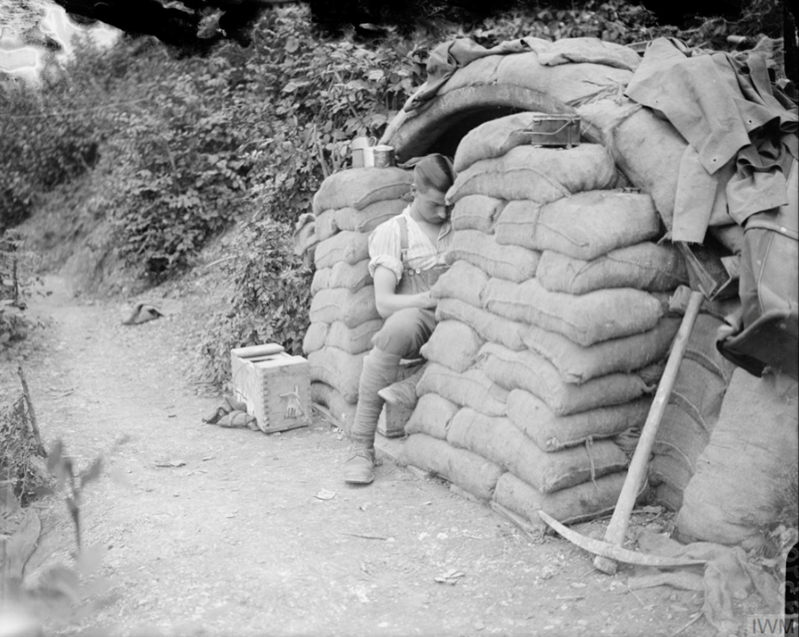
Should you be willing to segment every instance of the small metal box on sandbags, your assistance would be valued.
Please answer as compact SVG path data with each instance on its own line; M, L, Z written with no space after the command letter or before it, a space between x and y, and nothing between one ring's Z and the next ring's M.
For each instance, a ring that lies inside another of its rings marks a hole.
M232 382L235 398L245 403L249 414L255 416L259 429L266 434L310 425L312 416L309 363L304 357L287 354L282 346L275 343L255 346L231 349Z

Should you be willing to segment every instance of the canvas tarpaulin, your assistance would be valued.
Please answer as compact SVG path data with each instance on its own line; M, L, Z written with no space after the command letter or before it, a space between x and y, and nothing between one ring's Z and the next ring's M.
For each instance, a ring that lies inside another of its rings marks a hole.
M625 93L629 98L663 115L689 143L682 157L676 196L672 237L674 241L703 242L712 211L728 209L731 217L741 226L751 214L787 204L786 178L792 159L797 157L797 107L772 86L768 73L766 51L755 50L742 54L718 53L706 54L690 50L677 41L660 37L650 44Z

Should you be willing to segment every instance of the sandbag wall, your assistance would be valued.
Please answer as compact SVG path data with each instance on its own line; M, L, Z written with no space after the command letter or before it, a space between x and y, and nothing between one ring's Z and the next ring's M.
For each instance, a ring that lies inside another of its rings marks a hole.
M312 283L313 298L310 309L310 325L303 342L303 349L309 361L312 400L326 407L346 431L353 419L357 402L358 385L364 357L371 347L371 337L382 327L382 320L375 307L373 282L368 270L368 237L371 231L381 223L403 212L412 181L412 172L389 167L349 169L333 174L324 181L313 199L317 244L314 258L316 270Z
M421 352L430 362L416 389L420 399L406 428L405 462L440 475L479 498L524 517L534 527L544 530L536 511L543 509L562 521L574 521L613 507L621 489L629 457L612 439L643 424L669 348L681 320L666 313L670 291L687 281L685 266L675 249L651 242L661 233L659 219L649 195L617 189L624 181L607 151L601 145L583 144L567 150L529 146L512 133L529 125L530 112L483 123L464 137L454 158L458 177L448 196L453 203L454 241L447 258L452 267L435 286L438 326Z

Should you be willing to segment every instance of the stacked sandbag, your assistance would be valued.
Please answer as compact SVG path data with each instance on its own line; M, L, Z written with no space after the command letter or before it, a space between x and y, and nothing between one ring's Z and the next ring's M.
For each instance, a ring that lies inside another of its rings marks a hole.
M644 424L664 361L679 326L679 317L667 315L664 303L671 291L688 280L681 256L671 247L654 244L662 230L650 196L617 188L621 181L611 155L601 146L587 143L568 149L527 146L513 129L527 126L533 114L524 113L486 123L464 137L454 159L461 170L448 196L453 203L454 239L446 258L452 266L433 288L438 325L422 353L430 362L418 385L419 401L407 426L406 462L443 476L471 494L523 518L536 529L545 529L536 511L544 510L562 521L576 521L613 508L623 483L628 457L612 438Z
M343 428L348 429L354 416L358 395L358 386L364 358L372 346L371 339L384 323L375 308L373 282L368 270L368 236L379 224L401 213L407 203L403 198L409 193L413 173L397 168L350 168L328 177L313 198L313 211L316 217L316 235L319 240L314 256L316 269L311 288L313 297L310 309L310 324L303 343L303 349L309 361L312 399L327 408Z

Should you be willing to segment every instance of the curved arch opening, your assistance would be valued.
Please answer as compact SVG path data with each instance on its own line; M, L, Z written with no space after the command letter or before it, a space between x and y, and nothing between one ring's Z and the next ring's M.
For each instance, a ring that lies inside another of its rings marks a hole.
M439 136L431 140L430 145L423 151L427 153L440 153L453 158L460 141L467 133L486 122L524 111L520 108L498 106L472 109L460 112L443 123L447 128L441 128Z
M486 84L459 88L435 98L420 112L402 113L390 124L380 141L394 147L398 162L404 162L411 158L434 152L438 152L453 157L459 143L468 132L485 122L519 112L534 111L550 114L576 114L575 109L541 92L524 87L509 85ZM600 139L597 131L583 121L580 135L585 141L598 143Z

